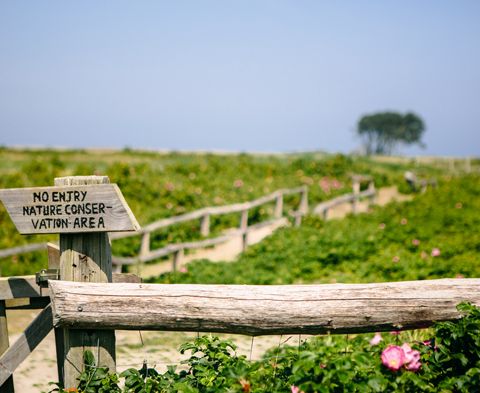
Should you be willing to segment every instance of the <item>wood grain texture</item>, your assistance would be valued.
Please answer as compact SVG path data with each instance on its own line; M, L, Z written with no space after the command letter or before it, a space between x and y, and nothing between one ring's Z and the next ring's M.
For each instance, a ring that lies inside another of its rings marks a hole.
M110 241L107 232L97 232L89 233L82 232L78 233L60 233L60 280L80 282L112 283L112 267ZM90 349L96 356L96 361L99 366L107 366L113 373L115 369L115 332L111 330L82 330L56 329L57 358L59 378L63 386L69 388L77 385L77 378L84 368L83 357L84 350ZM55 187L91 187L110 186L108 177L99 177L71 177L55 179Z
M300 285L270 286L123 284L93 284L50 281L55 326L67 326L72 328L125 329L217 332L253 335L290 334L354 333L426 327L437 321L451 320L460 317L455 306L464 300L480 305L480 279L447 279L439 280L367 284Z
M362 191L357 194L352 193L346 194L340 196L327 201L323 202L319 204L314 208L313 213L319 215L325 215L325 212L334 207L347 202L353 203L353 202L362 198L369 197L374 197L376 194L375 188L371 188L366 190Z
M4 354L8 350L9 346L9 340L7 320L6 313L6 305L4 300L0 300L0 355ZM2 384L0 382L0 393L14 393L13 375L9 375Z
M52 310L50 304L41 312L27 328L23 334L16 340L0 358L0 385L2 385L13 373L18 366L37 346L47 335L53 327L52 322Z
M12 220L21 234L59 233L125 231L137 231L140 227L116 184L74 185L68 184L64 186L6 189L0 190L0 198L4 204Z
M0 277L0 300L18 299L25 298L34 298L49 297L49 292L48 288L40 288L36 283L35 276L30 275L28 276L6 277ZM141 279L137 275L130 273L112 273L112 281L115 283L140 283Z
M153 261L160 258L174 253L181 249L185 250L190 249L199 249L208 247L223 243L233 238L262 227L274 224L276 222L284 220L282 219L277 219L267 220L250 226L245 229L239 229L228 231L228 234L213 238L190 242L179 243L171 244L159 249L149 251L144 253L140 252L138 256L132 257L124 257L112 256L112 262L115 265L130 265L134 264Z

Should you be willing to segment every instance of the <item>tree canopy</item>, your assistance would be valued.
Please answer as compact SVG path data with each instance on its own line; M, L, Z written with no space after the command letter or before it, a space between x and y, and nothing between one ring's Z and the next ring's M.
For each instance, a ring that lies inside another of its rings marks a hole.
M400 144L413 144L417 143L424 146L420 139L425 130L424 122L420 117L413 113L407 113L404 115L394 112L381 112L364 116L358 121L357 132L364 142L367 154L391 154L396 147Z

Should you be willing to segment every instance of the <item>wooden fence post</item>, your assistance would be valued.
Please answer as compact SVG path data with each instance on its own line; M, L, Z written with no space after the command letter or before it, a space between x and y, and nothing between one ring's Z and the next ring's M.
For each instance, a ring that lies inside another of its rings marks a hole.
M454 172L455 170L455 160L452 156L449 160L449 168L450 172Z
M172 266L172 271L177 273L178 267L182 261L184 254L184 249L179 249L173 253Z
M142 257L147 256L150 252L150 232L144 232L142 236L141 242L140 255Z
M210 232L210 214L208 213L201 217L200 226L200 232L203 237L205 237L209 236Z
M375 203L375 196L376 198L375 191L375 184L373 180L372 179L369 183L368 188L369 192L370 190L372 194L371 195L369 198L369 208L373 206Z
M275 205L274 214L274 218L281 218L283 215L283 193L279 192L278 196L277 196Z
M324 208L323 213L322 211L322 216L324 220L327 220L328 218L328 208Z
M299 211L303 214L301 215L306 215L308 212L308 187L304 186L302 191L301 192L301 198L300 202Z
M467 173L471 173L471 159L470 157L466 157L465 164L465 170Z
M112 264L110 243L107 232L94 232L88 233L60 234L60 280L87 282L112 282ZM115 355L115 332L111 330L96 330L56 329L57 344L63 341L63 359L57 359L59 370L60 383L66 388L76 387L78 383L77 378L84 369L83 354L85 350L91 350L95 356L98 366L107 366L111 372L116 372ZM65 186L103 184L110 183L107 176L91 176L87 177L77 177L55 178L55 186ZM78 306L80 313L82 306Z
M352 213L355 214L357 213L358 201L358 195L360 192L360 182L358 179L354 179L352 184L353 198L351 203L352 207Z
M248 209L246 209L241 212L240 224L240 228L242 237L242 251L245 251L247 247L248 243Z
M9 341L7 320L6 313L5 300L0 300L0 355L4 353L9 347ZM13 376L10 376L5 382L4 384L0 386L0 393L13 393L14 389Z

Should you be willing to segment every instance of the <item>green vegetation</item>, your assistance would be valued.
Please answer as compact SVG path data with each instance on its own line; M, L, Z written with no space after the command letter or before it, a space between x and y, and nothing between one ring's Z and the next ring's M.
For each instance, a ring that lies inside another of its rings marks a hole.
M324 221L314 217L307 218L299 228L286 228L277 231L269 238L250 248L234 263L215 263L204 260L190 263L186 272L166 274L157 278L154 282L175 283L269 284L397 281L449 277L480 277L479 253L480 249L480 235L477 229L480 225L480 201L476 196L480 191L479 177L474 175L446 180L437 188L417 197L412 201L375 209L374 213L348 217L341 220Z
M282 346L268 351L260 361L248 361L245 356L236 356L234 343L209 336L200 337L179 347L181 352L190 352L190 357L183 362L184 370L177 370L173 365L163 374L145 365L139 370L129 369L119 374L109 374L108 369L96 367L92 352L85 352L85 371L80 377L78 390L68 389L64 392L94 393L98 392L153 393L191 393L244 392L257 393L370 392L475 392L480 385L480 309L464 303L458 309L466 315L458 321L437 324L434 329L424 333L424 338L409 332L393 335L388 333L372 335L360 335L349 338L331 336L315 337L296 346ZM121 378L124 382L124 388L118 386ZM401 356L397 358L392 353L396 353Z
M309 185L310 205L350 191L350 175L354 173L372 174L377 185L404 185L403 174L406 169L414 170L421 176L436 176L440 187L417 196L410 202L374 208L373 212L326 222L316 217L307 217L300 228L286 227L249 250L234 263L213 263L203 260L190 263L186 272L166 274L156 278L154 282L268 284L395 281L447 277L478 277L480 270L478 259L480 249L479 176L473 175L450 178L432 167L416 168L412 162L383 162L340 155L330 156L314 154L276 156L165 154L130 152L91 152L21 151L0 149L0 188L51 185L55 176L104 174L119 185L141 224L211 205L218 205L250 200L280 188ZM96 367L93 354L85 352L85 371L81 376L78 387L66 390L72 392L172 392L195 393L226 392L305 392L472 392L480 386L480 310L465 303L459 308L466 316L459 321L439 324L432 330L395 334L383 333L380 341L379 336L367 335L314 337L293 346L283 345L268 351L260 361L249 361L243 356L236 356L234 343L209 336L201 337L180 347L180 351L191 355L178 370L172 366L162 373L145 365L140 370L130 369L118 374L110 374L106 368ZM1 275L30 274L46 266L45 252L0 260ZM54 238L49 236L22 237L18 235L2 206L0 210L0 249ZM194 239L200 237L198 223L192 222L155 233L153 247L170 242ZM138 239L114 242L115 254L132 255L138 247ZM226 217L212 223L212 235L238 222L238 216ZM271 214L271 206L254 211L253 220L261 220ZM299 202L293 198L286 201L287 209Z
M422 119L414 113L407 113L404 115L394 112L382 112L364 116L358 121L357 131L358 135L363 139L367 154L391 154L397 145L404 144L406 145L418 143L422 147L421 137L425 130L425 127Z
M309 154L275 155L271 156L242 154L231 155L136 152L128 150L120 151L94 151L16 150L0 148L0 188L28 187L52 185L55 177L63 176L100 174L109 176L111 181L119 185L126 199L141 225L145 225L160 218L179 214L207 206L228 204L251 200L282 188L296 187L305 184L309 186L309 198L312 204L351 191L350 175L354 173L370 174L374 176L377 186L404 183L402 176L405 170L415 168L412 161L379 162L360 157L356 158L342 155ZM2 276L32 274L47 266L45 252L0 259L0 272ZM57 236L22 236L18 234L4 208L0 205L0 249L18 246L22 244L54 240ZM190 222L156 232L152 239L152 247L156 248L171 242L193 240L200 237L198 222ZM114 242L113 247L114 255L134 255L140 246L138 237ZM211 221L212 236L218 234L223 228L238 225L238 215L228 215ZM273 205L254 210L249 218L253 221L265 219L273 209ZM430 175L440 176L440 171L427 167L415 169ZM298 200L294 196L286 201L286 209L296 206Z

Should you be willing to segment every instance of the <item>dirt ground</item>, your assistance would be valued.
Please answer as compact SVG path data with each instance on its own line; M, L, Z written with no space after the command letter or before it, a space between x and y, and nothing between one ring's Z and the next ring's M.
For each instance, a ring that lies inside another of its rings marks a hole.
M181 356L178 351L178 347L183 343L197 336L197 333L139 331L116 331L117 347L117 370L122 371L131 367L139 368L145 360L150 365L155 365L158 370L166 370L167 365L175 364L181 367L180 363L187 355ZM15 391L21 393L36 393L52 389L48 382L57 380L55 345L54 335L52 331L16 370L14 375ZM299 336L269 336L252 338L247 336L219 335L219 336L232 339L238 346L237 353L246 355L249 359L259 359L267 349L274 347L286 341L294 345L298 342ZM241 239L237 238L211 249L203 250L186 256L181 264L185 264L194 259L205 258L213 260L234 260L241 253ZM15 340L38 313L38 311L9 311L7 312L10 340L11 344ZM396 187L388 187L379 190L375 203L379 205L384 205L392 201L403 201L411 199L411 196L400 195ZM261 228L250 236L248 244L254 244L272 233L279 227L287 225L286 220L278 220L271 225ZM149 265L143 266L140 272L141 276L145 277L159 274L170 269L171 264L167 262L159 265ZM333 209L329 215L329 219L337 219L343 217L351 212L351 206L348 202ZM368 212L368 202L361 202L358 206L358 212Z

